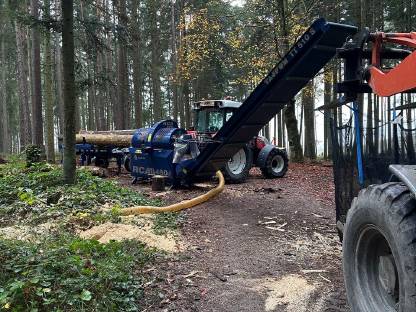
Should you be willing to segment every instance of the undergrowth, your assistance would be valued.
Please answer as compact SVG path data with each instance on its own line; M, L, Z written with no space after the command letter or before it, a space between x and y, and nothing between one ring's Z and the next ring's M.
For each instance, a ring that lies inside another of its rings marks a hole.
M178 228L178 224L183 220L181 220L182 216L177 214L178 213L167 212L169 213L162 213L156 214L154 219L153 222L153 229L156 234L165 234L169 232L170 231L175 230Z
M124 207L134 205L159 205L160 202L149 200L142 195L113 181L94 176L87 170L77 170L77 183L73 185L64 185L61 168L43 163L33 164L28 168L23 161L16 159L0 166L0 228L17 225L29 225L35 229L37 224L52 222L58 225L54 230L34 240L23 241L6 239L0 235L0 311L137 311L142 309L144 276L142 269L147 262L154 258L155 251L136 241L125 241L102 244L95 240L86 240L75 236L75 229L86 228L109 221L120 222L119 210ZM176 228L177 214L162 214L155 217L154 231L160 233ZM103 207L112 208L110 213L102 213L99 209Z
M153 251L136 241L110 242L106 244L101 244L94 240L84 240L71 236L60 236L37 243L33 243L0 239L0 310L21 311L135 311L140 310L140 302L143 295L143 275L138 273L153 256Z
M60 168L43 163L34 164L27 169L24 162L14 161L0 166L0 223L7 224L12 224L16 222L34 224L44 222L49 219L55 220L70 214L84 213L95 214L104 204L110 207L120 208L132 205L140 205L159 204L145 198L139 193L127 188L119 186L116 182L93 176L88 170L77 170L77 184L68 186L63 183L62 172Z

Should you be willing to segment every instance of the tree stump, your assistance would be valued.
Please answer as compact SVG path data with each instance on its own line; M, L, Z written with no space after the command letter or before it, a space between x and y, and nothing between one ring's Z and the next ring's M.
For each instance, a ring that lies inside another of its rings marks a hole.
M156 175L154 177L153 175L151 182L152 180L152 191L160 192L165 190L165 178L164 176Z

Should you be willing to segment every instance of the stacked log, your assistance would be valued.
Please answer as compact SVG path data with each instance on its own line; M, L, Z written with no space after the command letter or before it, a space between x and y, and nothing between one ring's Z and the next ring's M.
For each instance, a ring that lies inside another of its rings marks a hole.
M96 145L108 146L121 147L130 147L131 145L132 135L116 134L109 133L105 134L103 133L99 134L87 133L81 134L76 134L76 143L86 143Z
M98 130L94 131L84 130L80 130L79 134L94 134L113 135L133 135L136 130L137 129L129 129L127 130Z

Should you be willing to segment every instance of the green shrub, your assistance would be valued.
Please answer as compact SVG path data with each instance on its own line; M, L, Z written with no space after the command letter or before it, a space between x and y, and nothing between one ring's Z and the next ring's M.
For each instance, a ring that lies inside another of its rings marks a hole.
M43 222L50 218L55 218L82 211L95 214L104 204L122 207L133 205L153 205L159 203L147 199L137 192L119 185L115 181L107 180L94 176L86 170L77 170L77 183L73 185L64 185L61 168L44 163L37 163L28 168L21 162L15 161L0 166L0 223L9 224L16 222L35 223Z
M110 242L105 245L93 240L84 240L73 237L59 237L38 243L32 243L0 239L0 304L0 309L15 311L80 311L84 310L93 311L135 311L140 310L140 301L143 295L143 279L141 274L137 274L144 264L152 258L153 252L136 241Z
M33 164L40 163L42 160L42 156L43 152L41 147L34 145L28 145L25 150L26 158L26 166L29 167L33 165Z

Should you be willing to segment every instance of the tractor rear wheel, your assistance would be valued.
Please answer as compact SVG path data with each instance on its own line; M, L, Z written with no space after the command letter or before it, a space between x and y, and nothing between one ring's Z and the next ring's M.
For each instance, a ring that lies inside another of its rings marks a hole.
M267 157L266 161L265 166L261 168L262 173L264 177L269 178L278 178L283 177L286 173L288 169L288 162L289 162L287 153L285 150L277 148L273 148Z
M361 191L354 200L348 214L344 232L343 251L343 263L345 283L350 306L353 312L390 311L410 312L415 310L416 302L416 201L413 195L404 184L395 182L378 185L373 185Z
M253 159L253 155L252 151L249 147L245 146L236 153L229 161L225 166L223 171L225 180L229 183L241 183L245 181L248 175L252 165Z

